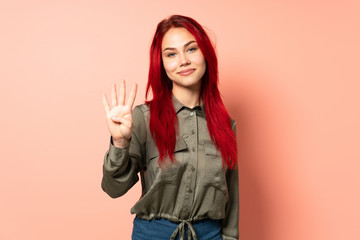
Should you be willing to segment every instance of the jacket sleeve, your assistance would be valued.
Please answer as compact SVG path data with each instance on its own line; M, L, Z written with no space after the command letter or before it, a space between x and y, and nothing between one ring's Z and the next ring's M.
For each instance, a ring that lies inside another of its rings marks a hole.
M239 192L238 169L238 165L233 169L228 169L226 177L229 196L228 201L225 208L225 219L223 219L221 223L222 225L222 240L239 240ZM236 122L233 122L232 128L234 132L236 138Z
M141 169L145 167L145 160L146 126L144 115L141 109L137 106L132 110L133 122L133 132L128 146L124 148L118 148L113 145L112 137L110 140L110 146L104 157L103 170L103 175L101 185L102 188L110 197L115 198L122 196L139 180L138 174Z

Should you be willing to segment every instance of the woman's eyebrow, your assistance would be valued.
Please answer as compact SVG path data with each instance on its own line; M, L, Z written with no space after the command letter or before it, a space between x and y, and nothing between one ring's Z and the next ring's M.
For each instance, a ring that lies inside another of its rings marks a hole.
M186 47L192 43L196 42L195 43L197 42L194 40L192 40L190 41L185 44L184 43L184 47ZM163 51L163 52L167 50L174 50L177 48L173 48L167 47L169 48L165 48Z

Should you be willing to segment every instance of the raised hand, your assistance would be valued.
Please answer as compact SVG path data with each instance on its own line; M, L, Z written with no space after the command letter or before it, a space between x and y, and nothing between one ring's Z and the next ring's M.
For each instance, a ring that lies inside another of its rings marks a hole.
M117 95L116 88L115 84L112 85L111 98L111 102L112 106L110 107L105 94L103 94L103 104L105 109L107 125L110 133L113 139L113 142L116 147L123 148L127 146L131 137L133 128L132 109L135 99L137 90L137 86L136 82L133 86L128 99L125 104L126 89L124 80L122 80L120 87L119 96Z

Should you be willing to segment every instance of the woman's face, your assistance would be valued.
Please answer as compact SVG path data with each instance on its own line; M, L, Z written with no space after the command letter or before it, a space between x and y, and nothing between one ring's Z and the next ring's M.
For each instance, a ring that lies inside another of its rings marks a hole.
M206 61L200 49L197 44L195 37L185 28L171 28L164 35L162 43L162 55L163 65L167 75L173 83L173 88L187 88L195 90L201 90L201 81L206 69Z

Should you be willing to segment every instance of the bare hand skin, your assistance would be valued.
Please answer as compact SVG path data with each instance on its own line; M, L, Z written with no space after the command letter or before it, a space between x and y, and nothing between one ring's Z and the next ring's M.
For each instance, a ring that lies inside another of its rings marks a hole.
M116 84L112 85L111 97L111 101L112 107L110 107L105 94L103 94L103 104L105 109L106 115L106 120L109 131L113 139L114 146L119 148L123 148L129 145L129 141L132 135L133 127L132 110L136 95L137 90L137 86L136 82L133 86L128 99L125 104L126 89L124 80L122 80L120 86L120 92L118 97L116 90Z

